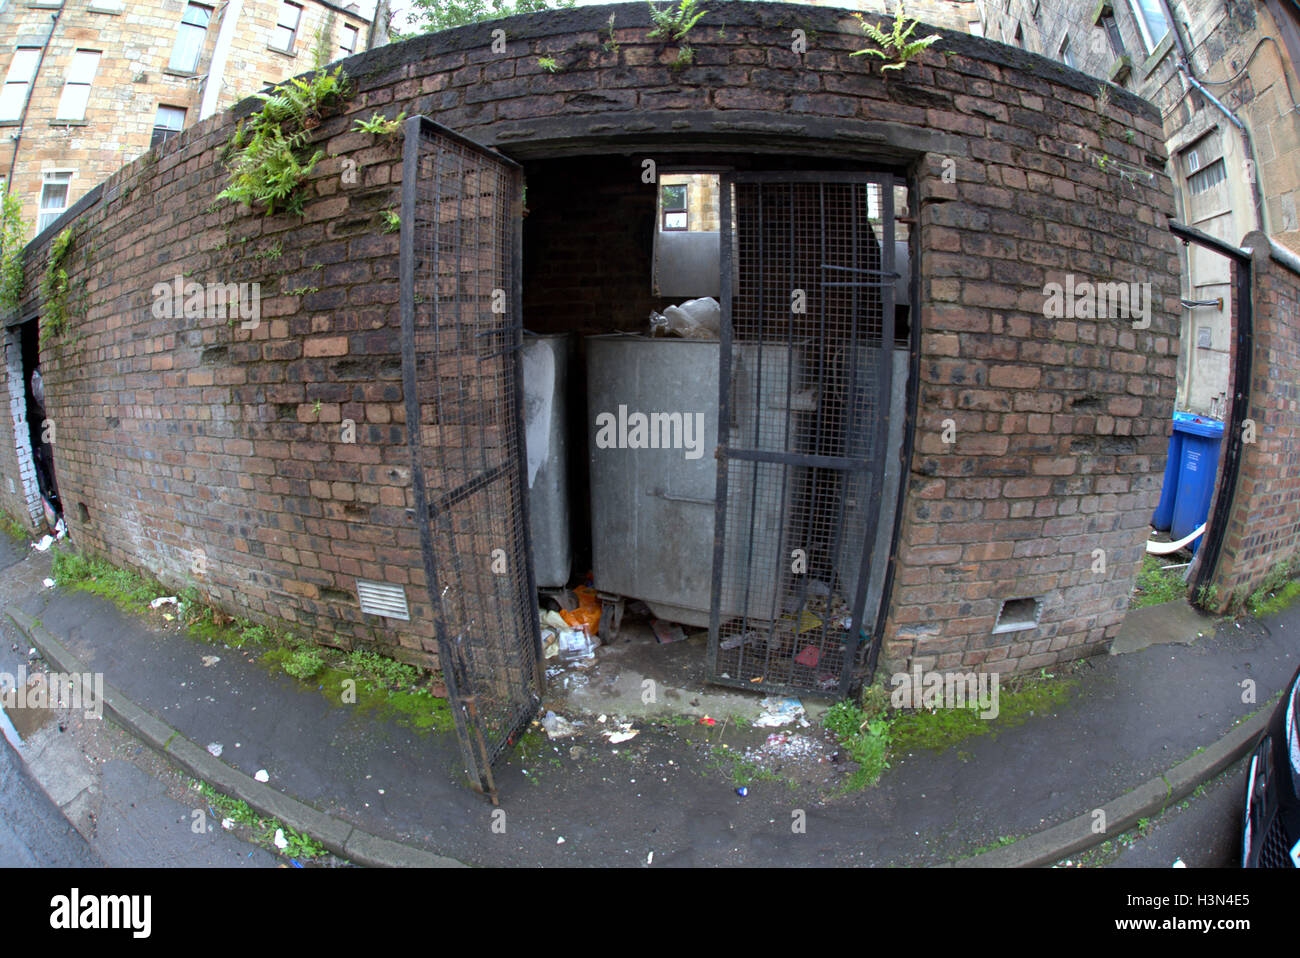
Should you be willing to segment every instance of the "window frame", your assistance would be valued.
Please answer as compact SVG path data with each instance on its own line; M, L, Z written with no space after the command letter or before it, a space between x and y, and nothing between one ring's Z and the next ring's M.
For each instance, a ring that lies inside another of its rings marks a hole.
M1129 8L1137 27L1148 54L1153 54L1169 34L1171 27L1166 19L1162 8L1155 11L1165 23L1164 32L1158 37L1152 37L1152 25L1148 22L1145 3L1154 3L1158 4L1158 0L1129 0Z
M167 69L176 72L194 76L201 61L208 31L215 11L215 7L192 0L188 0L178 27ZM177 57L183 48L182 42L183 38L196 39L193 49L193 63L188 67L177 66ZM188 18L192 10L200 10L206 12L206 18L201 25Z
M37 226L36 230L38 235L54 223L70 208L71 184L76 171L68 169L42 170L42 183L37 205ZM63 185L63 206L56 208L47 208L45 204L47 188L52 185Z
M345 38L351 30L351 40L352 46L350 50L345 44L340 43L339 47L344 56L352 56L357 52L356 47L360 41L360 28L350 24L343 24L343 31Z
M1068 32L1062 39L1061 43L1058 49L1058 58L1067 66L1073 69L1078 69L1077 64L1070 49L1070 38Z
M81 122L85 120L94 80L104 52L79 48L75 50L64 77L64 83L55 112L54 121ZM87 58L93 58L93 63L85 79L80 79L78 65L87 63ZM74 114L66 111L72 100L80 97L79 110Z
M660 201L661 205L660 218L660 230L666 232L689 232L690 221L689 210L689 183L682 183L678 184L660 184ZM682 198L680 207L674 206L669 208L665 195L666 191L680 189ZM667 218L671 214L680 214L685 218L682 226L669 226Z
M301 28L304 9L303 5L289 0L281 0L280 9L274 29L271 41L267 46L272 50L290 55L295 55L295 48ZM283 22L285 13L291 8L296 11L293 26L288 26ZM289 34L287 46L282 47L276 44L281 30L288 30Z
M188 114L186 108L178 107L167 104L160 103L156 105L155 119L151 134L150 149L154 149L182 131ZM159 122L162 118L164 110L177 111L180 115L180 125L175 128L164 126Z
M1127 55L1127 51L1124 45L1122 35L1119 29L1118 21L1112 10L1110 13L1104 13L1099 17L1098 22L1105 34L1113 55L1117 59Z
M21 87L23 92L19 94L19 102L17 106L17 112L11 117L0 112L0 122L16 122L21 120L23 110L39 67L41 47L16 46L3 82L0 82L0 105L2 105L10 87ZM23 52L32 54L30 75L26 79L21 81L13 79L14 69L20 61L20 56Z

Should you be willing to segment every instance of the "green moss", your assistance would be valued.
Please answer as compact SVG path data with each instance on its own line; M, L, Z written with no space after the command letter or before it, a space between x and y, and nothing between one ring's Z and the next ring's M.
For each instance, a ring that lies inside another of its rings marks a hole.
M308 675L299 675L294 670L303 667L303 653L312 650L282 645L262 653L259 662L268 668L284 672L310 684L315 684L322 695L333 704L357 709L422 732L449 732L455 728L449 701L413 684L418 678L418 670L400 663L392 663L399 669L410 670L411 688L390 689L369 675L352 670L348 665L356 651L337 664L327 664L319 653L315 657L319 663ZM371 653L363 653L374 668L375 660L390 661Z
M1046 675L1036 678L1011 679L1005 687L1000 685L998 699L999 713L996 719L981 719L979 709L908 710L897 712L892 721L893 744L896 751L921 750L941 751L974 737L997 732L1020 725L1030 717L1051 714L1063 705L1077 689L1079 682L1074 679L1056 679Z

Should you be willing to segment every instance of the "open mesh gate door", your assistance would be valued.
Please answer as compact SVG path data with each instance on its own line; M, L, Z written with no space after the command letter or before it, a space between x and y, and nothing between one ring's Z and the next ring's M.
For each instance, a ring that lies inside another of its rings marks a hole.
M520 249L521 245L521 168L510 160L424 118L406 120L402 190L400 265L403 373L408 441L411 454L415 512L440 661L471 784L496 800L492 766L536 713L544 678L529 544L522 420Z
M735 173L722 177L722 327L718 467L709 659L711 681L751 689L848 694L861 675L878 609L866 607L869 567L882 494L894 331L893 176L851 173Z

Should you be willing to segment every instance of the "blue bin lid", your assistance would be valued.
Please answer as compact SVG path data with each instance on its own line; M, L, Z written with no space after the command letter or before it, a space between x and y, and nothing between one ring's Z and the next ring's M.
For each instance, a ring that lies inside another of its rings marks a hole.
M1178 431L1187 434L1216 439L1221 438L1224 430L1224 423L1207 417L1186 413L1175 412L1173 419L1173 428Z

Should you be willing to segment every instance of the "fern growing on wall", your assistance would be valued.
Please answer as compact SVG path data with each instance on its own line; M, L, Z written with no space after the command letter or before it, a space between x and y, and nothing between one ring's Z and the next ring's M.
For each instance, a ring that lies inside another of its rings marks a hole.
M324 156L324 150L309 151L310 131L319 125L324 114L348 95L349 81L340 66L331 71L318 73L310 80L294 78L266 93L255 94L263 103L262 109L239 124L230 142L229 182L218 198L229 199L251 209L263 209L267 216L285 210L301 215L303 198L300 188Z
M940 35L934 34L922 39L912 40L912 35L920 22L916 20L907 21L903 0L899 0L891 33L885 33L860 14L853 14L859 21L863 32L877 45L852 52L850 56L866 55L876 57L886 61L882 66L882 71L903 69L908 63L931 45L940 39Z

